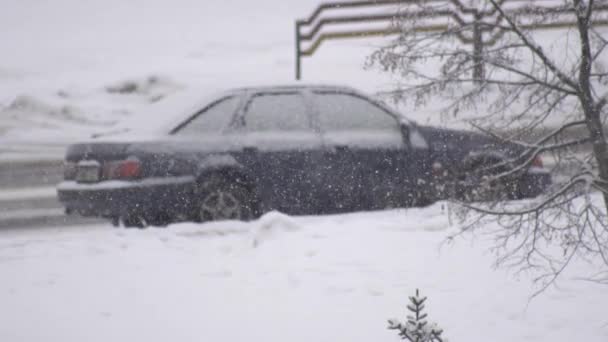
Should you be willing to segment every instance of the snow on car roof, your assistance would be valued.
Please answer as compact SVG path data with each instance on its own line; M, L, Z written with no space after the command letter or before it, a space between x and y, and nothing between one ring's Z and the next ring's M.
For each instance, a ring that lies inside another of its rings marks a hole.
M92 138L98 138L121 135L137 136L164 135L168 134L171 130L191 116L216 100L225 97L250 92L264 91L268 92L310 89L311 90L323 90L362 93L351 87L339 85L294 83L293 84L250 86L220 90L216 89L211 91L204 88L189 88L168 96L159 101L146 106L126 120L108 130L94 134Z
M234 90L252 91L287 91L291 90L312 89L324 90L347 91L357 91L354 88L346 86L341 85L323 84L318 84L310 83L312 84L300 83L285 83L287 84L273 85L260 85L244 87L235 88Z
M216 99L234 94L238 92L234 90L218 91L209 91L208 89L190 88L168 96L159 101L144 107L138 112L134 114L126 120L118 124L111 129L104 132L97 133L95 137L102 137L111 136L119 134L140 135L166 135L178 124Z

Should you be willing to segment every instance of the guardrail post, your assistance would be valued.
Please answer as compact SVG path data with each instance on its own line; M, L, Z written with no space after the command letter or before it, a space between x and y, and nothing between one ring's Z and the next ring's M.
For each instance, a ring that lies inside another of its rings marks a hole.
M296 57L295 70L295 76L296 80L300 80L301 76L301 54L300 33L300 29L301 25L302 25L300 21L296 21L295 26L295 53Z

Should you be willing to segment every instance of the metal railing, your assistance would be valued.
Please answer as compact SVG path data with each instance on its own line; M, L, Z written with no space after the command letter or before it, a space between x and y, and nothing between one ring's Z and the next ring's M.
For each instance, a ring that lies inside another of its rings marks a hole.
M424 4L437 4L446 6L416 11L408 10L406 6L420 3L420 0L369 0L365 1L356 1L321 3L307 19L295 21L295 50L296 54L295 71L295 79L300 81L302 73L302 58L312 56L324 41L340 39L395 35L401 33L402 28L393 24L400 19L416 18L416 23L411 29L420 32L446 32L450 30L461 43L473 46L474 71L473 78L480 81L484 76L484 68L482 60L483 48L495 45L509 29L501 25L506 18L494 8L483 10L463 4L461 0L425 0ZM533 30L561 29L570 27L576 24L570 20L556 19L537 22L532 20L543 11L549 10L555 15L574 13L574 9L567 9L541 5L555 3L555 0L497 0L498 5L515 5L504 10L507 16L526 16L532 19L531 23L519 25L522 29ZM404 6L403 10L374 14L362 14L345 16L339 15L323 18L323 13L329 10L340 11L354 8L371 9L388 5ZM386 23L386 28L376 28L323 32L325 27L364 23ZM593 21L593 26L608 26L608 18ZM596 5L595 11L608 11L608 4ZM426 19L440 19L440 22L425 22ZM307 47L303 47L304 42L310 42Z

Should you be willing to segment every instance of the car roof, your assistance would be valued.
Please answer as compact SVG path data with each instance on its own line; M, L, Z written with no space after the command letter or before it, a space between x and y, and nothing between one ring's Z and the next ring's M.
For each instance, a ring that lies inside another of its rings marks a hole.
M331 91L364 94L354 88L340 85L316 84L296 84L267 85L240 87L221 90L195 87L189 88L170 95L156 103L150 104L122 122L104 132L97 133L94 137L104 137L128 135L132 137L136 135L149 137L169 134L172 129L192 115L218 99L230 96L253 92L276 92L309 90L314 91Z
M232 89L232 91L240 91L255 92L264 91L268 92L279 91L290 91L313 90L338 91L347 92L358 92L357 90L351 87L339 85L317 84L301 84L296 84L267 85L256 86L242 87Z

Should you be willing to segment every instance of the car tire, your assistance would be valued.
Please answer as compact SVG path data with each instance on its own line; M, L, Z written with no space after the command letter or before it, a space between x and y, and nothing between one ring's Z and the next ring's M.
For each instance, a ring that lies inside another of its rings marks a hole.
M242 184L238 183L220 175L212 175L203 179L199 182L195 191L195 211L194 216L196 221L200 222L224 220L234 220L247 221L254 218L256 212L252 194L250 190Z
M122 225L126 228L136 228L143 229L147 227L147 224L144 219L138 216L137 216L131 215L133 216L128 216L121 218Z
M165 212L160 211L150 215L146 217L146 223L150 226L161 227L165 227L171 223L172 223L172 218Z
M464 176L459 181L457 186L456 197L459 200L466 202L492 202L508 200L516 198L516 190L513 185L503 179L493 180L488 180L487 176L482 176L477 172L473 171L471 172L466 172Z

